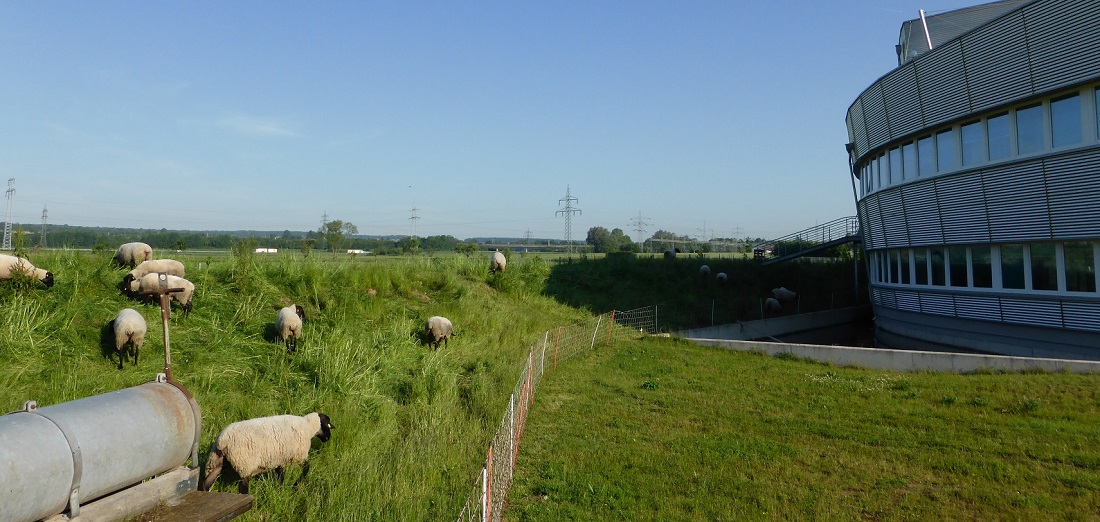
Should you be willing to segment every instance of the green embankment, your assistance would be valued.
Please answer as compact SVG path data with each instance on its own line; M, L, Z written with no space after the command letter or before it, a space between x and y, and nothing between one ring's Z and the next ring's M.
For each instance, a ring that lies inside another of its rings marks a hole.
M540 295L550 265L541 259L514 256L504 275L488 275L488 256L428 258L333 258L317 252L309 261L298 255L267 257L243 252L236 256L179 255L197 289L192 313L186 317L174 310L170 322L173 377L194 394L202 410L201 458L219 430L230 422L258 416L319 411L331 416L336 429L328 444L315 441L309 476L296 491L290 487L300 471L291 469L283 486L272 473L252 481L255 507L241 520L444 520L456 518L481 466L487 444L497 427L535 334L589 316ZM163 367L163 337L158 306L129 299L116 288L126 271L108 267L109 253L46 252L31 254L32 263L55 273L56 285L48 290L36 282L0 281L0 408L10 412L33 398L41 407L150 382ZM133 307L145 316L150 328L136 368L129 360L121 371L105 326L121 308ZM305 333L297 353L289 355L274 338L273 324L277 308L295 302L305 307ZM458 335L446 349L432 352L416 337L431 314L452 318ZM236 492L236 484L221 480L214 489Z

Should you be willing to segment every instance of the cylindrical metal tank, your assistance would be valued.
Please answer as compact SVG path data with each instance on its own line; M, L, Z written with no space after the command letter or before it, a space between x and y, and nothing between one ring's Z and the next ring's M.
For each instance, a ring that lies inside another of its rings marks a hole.
M201 420L197 404L187 391L175 383L168 383L161 373L157 381L109 393L40 408L29 402L22 410L0 417L0 520L32 521L63 512L68 508L73 516L79 513L79 504L111 493L183 464L190 457L196 457Z

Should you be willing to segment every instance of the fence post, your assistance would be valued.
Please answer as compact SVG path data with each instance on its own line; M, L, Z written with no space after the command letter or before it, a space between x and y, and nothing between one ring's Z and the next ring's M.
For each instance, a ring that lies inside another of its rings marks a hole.
M612 310L609 324L608 337L605 346L609 346L611 339L613 329L614 325L614 321L616 313L616 310Z
M508 467L509 476L514 469L515 457L515 444L516 440L515 423L515 396L513 392L510 397L509 410L510 427L509 436L511 460Z
M485 480L482 485L485 490L485 508L482 512L482 518L487 522L493 519L493 442L488 443L488 456L485 467L486 469Z
M592 339L590 345L590 350L594 349L594 342L600 326L602 320L603 314L601 314L598 318L597 324L593 333Z

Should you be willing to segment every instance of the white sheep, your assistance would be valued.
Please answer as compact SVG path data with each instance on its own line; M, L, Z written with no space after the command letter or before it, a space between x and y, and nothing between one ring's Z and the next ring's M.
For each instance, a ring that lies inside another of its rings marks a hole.
M502 272L506 269L507 260L503 253L499 252L494 252L491 258L490 267L490 273L498 272L498 271Z
M152 259L152 249L148 244L140 242L131 242L123 244L119 247L114 257L114 262L120 266L127 266L132 269L136 267L139 263Z
M711 274L711 268L707 265L702 265L699 270L700 278L704 281L708 280Z
M182 291L169 293L170 298L181 304L185 316L189 314L192 307L192 303L195 287L193 283L183 278L167 274L151 273L145 275L139 279L133 280L123 287L132 297L158 290L182 288Z
M304 311L302 307L296 304L292 304L279 310L276 318L275 327L277 335L286 342L287 352L295 352L298 340L302 334Z
M54 277L52 273L43 269L37 268L26 259L14 256L4 254L0 254L0 280L12 279L14 273L19 273L28 277L32 277L40 281L48 287L52 287L54 283Z
M778 300L783 302L792 301L797 298L797 293L789 290L784 287L780 287L778 288L773 288L771 292L773 297Z
M724 272L720 272L716 274L716 278L717 282L721 285L725 285L728 281L728 277L726 273Z
M433 316L428 319L426 323L424 336L429 345L438 350L441 341L446 348L449 337L454 336L452 322L447 318L440 316Z
M305 478L309 468L308 458L312 438L317 437L323 442L329 440L333 426L325 414L313 412L304 416L284 415L256 418L232 423L223 429L212 444L206 465L206 476L201 490L209 490L219 476L226 460L240 478L239 489L240 493L248 493L248 483L252 477L262 472L275 469L282 483L285 466L296 464L303 465L302 473L295 485Z
M128 352L127 347L132 348L135 367L138 361L138 355L144 341L144 337L147 332L147 325L143 316L138 312L130 308L125 308L118 313L115 319L110 322L115 338L115 346L119 354L119 369L123 369L123 364Z
M778 313L782 311L782 305L778 299L770 297L765 300L764 305L764 311L766 315L774 313Z
M181 262L170 259L159 259L155 260L144 261L139 264L124 277L123 281L123 285L127 285L134 280L140 279L146 275L154 273L168 274L182 278L185 277L185 270L184 266Z
M671 260L675 259L676 255L676 251L669 249L671 250L666 250L663 255L665 260Z

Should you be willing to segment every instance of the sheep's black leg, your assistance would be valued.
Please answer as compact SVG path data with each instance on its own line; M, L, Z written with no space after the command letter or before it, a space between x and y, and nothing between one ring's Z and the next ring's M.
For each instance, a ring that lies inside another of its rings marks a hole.
M139 349L135 345L134 350L134 365L135 367L138 363L138 359Z
M303 469L301 474L295 483L293 488L297 488L299 484L303 481L308 473L309 469L309 461L307 461L302 464Z
M244 494L248 494L248 488L249 478L241 478L239 484L239 493Z
M280 484L284 483L285 479L285 474L283 466L278 468L276 468L276 472L279 479Z

